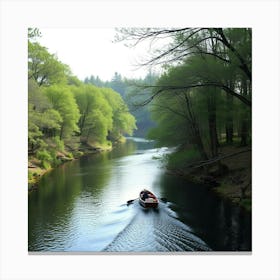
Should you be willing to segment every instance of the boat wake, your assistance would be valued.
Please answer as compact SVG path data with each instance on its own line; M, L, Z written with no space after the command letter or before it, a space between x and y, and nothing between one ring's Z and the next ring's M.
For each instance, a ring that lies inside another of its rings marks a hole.
M175 212L168 207L168 203L159 203L158 209L146 209L140 206L137 200L129 206L124 205L120 206L116 211L112 213L106 223L96 230L92 239L85 243L83 241L83 248L79 248L83 251L125 252L173 252L196 251L209 251L211 250L204 241L197 237L190 227L178 220Z

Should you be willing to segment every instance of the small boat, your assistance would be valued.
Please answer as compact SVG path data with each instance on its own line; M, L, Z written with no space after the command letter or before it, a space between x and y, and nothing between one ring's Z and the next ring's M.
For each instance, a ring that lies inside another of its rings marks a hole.
M144 189L140 192L139 197L139 201L140 205L144 207L145 208L156 208L158 205L158 200L156 196L151 192L145 189Z

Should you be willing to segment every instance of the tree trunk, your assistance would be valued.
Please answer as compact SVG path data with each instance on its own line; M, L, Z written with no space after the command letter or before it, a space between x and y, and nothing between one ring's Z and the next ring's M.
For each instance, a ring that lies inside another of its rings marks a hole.
M233 142L233 118L232 114L233 106L233 97L230 95L226 95L226 105L227 109L226 116L226 143L228 144L232 144Z
M186 103L186 108L187 110L188 118L187 118L191 129L192 137L192 143L197 149L202 159L207 160L208 158L207 154L205 151L201 136L199 128L194 114L192 111L191 104L188 96L186 92L184 95Z
M240 135L241 136L240 145L243 146L247 146L248 142L247 143L248 135L248 131L247 120L242 120Z
M201 138L200 133L198 129L195 129L194 142L194 143L197 148L200 154L201 158L201 159L206 160L208 159L208 157L205 151L203 143Z
M212 157L216 157L218 154L218 144L219 146L217 134L216 115L216 101L215 92L209 92L207 96L208 114L208 124L209 128L210 144L211 153Z
M241 136L240 145L242 146L246 146L248 143L248 137L249 133L248 131L249 127L248 126L247 113L248 112L244 111L243 116L241 121L241 125L240 138ZM247 96L248 92L247 82L244 78L242 81L242 95Z

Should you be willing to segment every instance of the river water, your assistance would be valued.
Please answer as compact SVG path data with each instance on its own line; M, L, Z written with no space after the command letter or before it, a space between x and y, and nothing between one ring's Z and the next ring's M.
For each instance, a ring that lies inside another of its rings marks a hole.
M39 184L38 190L31 192L28 197L28 251L61 252L154 252L219 251L251 251L251 215L239 208L220 199L204 186L192 184L179 177L165 174L160 158L170 151L166 148L154 149L154 143L138 138L129 138L125 144L121 144L112 151L85 157L65 164L44 175ZM156 194L161 199L157 209L145 209L138 203L137 199L127 206L127 201L138 197L139 192L142 188L147 188Z

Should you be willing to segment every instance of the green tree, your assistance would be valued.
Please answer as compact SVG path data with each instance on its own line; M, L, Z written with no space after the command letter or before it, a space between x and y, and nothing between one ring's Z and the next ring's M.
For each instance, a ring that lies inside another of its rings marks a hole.
M217 65L221 65L224 71L230 73L234 68L234 73L238 71L239 75L244 77L248 82L251 89L251 29L247 28L179 28L181 29L173 28L168 29L154 28L123 28L118 31L122 34L117 37L117 41L124 40L131 40L138 44L145 40L166 40L168 36L169 42L165 46L155 51L155 55L144 63L144 65L165 64L171 65L181 63L188 58L194 56L203 58L206 62L214 58L218 61ZM236 81L233 87L229 87L227 83L211 69L211 72L207 72L207 80L203 82L199 79L189 80L188 84L185 83L185 88L210 87L208 86L218 87L227 93L240 100L249 107L251 106L251 92L247 92L247 96L242 95L239 86L240 79Z
M62 119L59 135L60 139L67 139L77 132L79 132L79 128L77 124L79 120L80 114L76 101L71 91L69 86L63 85L54 85L44 88L44 93L48 98L54 109L59 112Z
M207 159L208 157L202 140L201 129L199 125L197 113L194 106L195 95L197 90L195 89L188 91L183 88L171 92L167 90L158 95L157 96L151 105L152 115L153 119L157 122L158 126L151 130L149 136L154 139L158 140L160 144L172 146L192 147L198 151L202 159ZM181 80L180 75L182 75L182 69L174 68L169 70L169 73L162 76L158 81L158 85L164 87L165 83L170 84L177 83Z
M72 90L75 96L81 115L79 121L80 134L82 142L97 142L101 144L105 143L107 139L108 131L112 129L113 125L113 115L112 108L104 97L99 88L89 84L88 84L77 87L72 87Z
M60 128L62 123L62 119L60 113L56 110L52 108L52 105L48 98L44 95L41 89L33 80L29 80L28 95L28 148L30 152L34 153L38 149L45 146L43 139L47 137L53 137Z
M39 86L46 85L50 85L56 83L66 83L67 79L67 75L70 75L70 68L66 65L60 62L54 54L50 54L47 49L36 42L32 43L29 39L28 44L28 79L34 79Z
M244 100L251 100L250 82L244 73L237 67L226 65L222 61L214 56L191 55L179 65L167 68L166 73L160 77L158 83L154 86L154 90L151 96L145 100L144 104L149 104L152 108L152 115L159 125L151 132L150 136L162 142L185 147L192 146L199 154L201 159L213 158L218 157L219 139L225 132L228 141L232 141L234 130L234 125L240 136L240 143L247 146L250 135L250 108ZM236 93L233 94L219 85L225 84ZM212 50L217 47L215 44L211 46ZM238 91L238 98L234 98Z
M132 135L134 129L136 129L136 123L135 119L130 113L128 108L126 104L123 100L120 94L111 89L107 88L101 88L101 91L111 107L113 112L113 126L111 131L110 129L109 138L110 140L117 141L125 134Z

